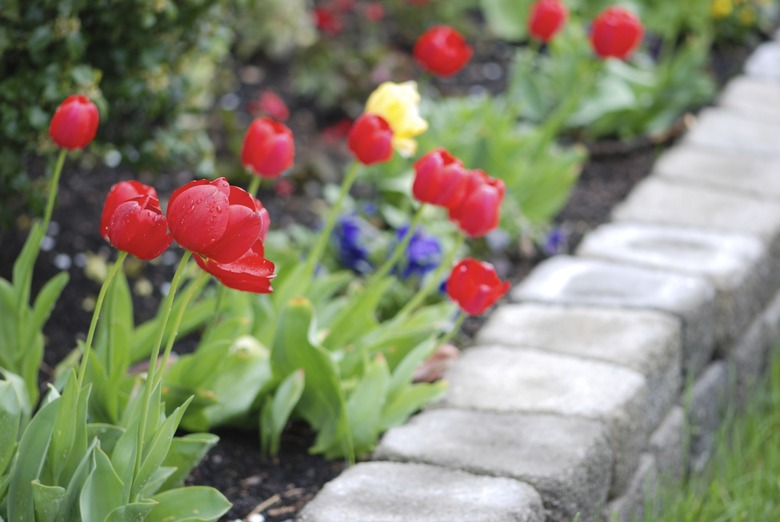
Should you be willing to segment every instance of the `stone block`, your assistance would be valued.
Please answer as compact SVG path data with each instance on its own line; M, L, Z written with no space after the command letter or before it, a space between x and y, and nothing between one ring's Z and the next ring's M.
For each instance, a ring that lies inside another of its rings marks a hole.
M655 426L678 399L681 389L681 322L667 314L641 310L621 310L595 307L547 305L526 303L517 305L505 305L495 311L477 335L477 343L494 344L510 347L531 348L609 362L630 368L642 374L646 378L649 394L648 425Z
M776 175L780 167L780 158L775 157L747 155L742 153L719 150L688 144L671 148L660 156L653 168L653 174L673 181L693 183L719 189L733 193L742 193L758 199L780 199L780 177Z
M608 503L603 512L603 520L610 522L639 522L645 519L645 511L648 504L653 501L657 486L658 478L655 462L651 455L643 454L638 469L632 478L626 493Z
M687 466L687 453L689 445L688 435L689 431L684 411L681 407L675 406L670 412L651 436L648 451L654 458L660 480L665 483L679 483L684 477Z
M745 76L741 76L733 79L727 84L719 98L719 106L736 112L748 118L773 124L780 122L780 83L768 82Z
M540 493L546 512L546 521L570 522L578 515L581 522L591 521L605 503L611 480L612 454L607 441L606 427L602 423L585 419L539 414L498 413L462 410L443 409L427 411L413 418L407 425L395 428L386 433L375 452L375 458L423 463L464 470L475 474L509 477L528 483Z
M737 405L741 405L752 393L764 374L768 361L769 344L764 321L759 317L744 334L733 346L727 355L727 360L729 364L729 368L733 373L733 380L734 384L733 397Z
M683 138L683 144L694 144L716 149L757 155L774 156L780 155L780 149L776 146L780 141L780 125L763 121L753 120L741 114L724 109L717 109L711 108L702 110L697 118L697 122Z
M768 298L767 289L770 278L770 264L765 246L756 237L676 227L629 223L614 223L601 226L586 236L578 251L579 256L598 258L652 268L677 272L708 279L714 286L717 294L716 325L718 332L719 345L726 346L738 337L761 309Z
M479 522L544 522L542 499L535 490L526 484L511 479L475 476L465 472L426 465L383 462L358 463L326 485L298 516L298 522L449 522L460 520Z
M753 78L771 82L780 82L780 43L771 41L760 44L748 59L745 66L745 74Z
M686 408L688 416L688 421L691 431L691 446L689 458L689 465L694 472L701 471L708 460L711 452L717 431L722 421L724 410L728 399L729 385L729 379L726 364L721 360L710 365L694 384L685 400L684 408Z
M770 301L763 313L762 318L764 322L767 338L770 345L773 346L780 342L780 292L778 292Z
M684 374L697 374L711 358L715 345L715 331L713 327L715 314L715 291L712 285L703 278L684 275L598 260L558 256L541 263L511 294L513 299L520 301L552 303L562 305L587 305L656 310L673 314L683 321L682 361Z
M545 413L599 420L607 424L610 443L614 456L614 466L611 493L618 494L625 488L638 463L639 455L646 445L649 435L647 420L648 393L645 379L635 371L611 364L541 351L493 346L483 346L467 350L448 372L449 389L438 406L499 412Z

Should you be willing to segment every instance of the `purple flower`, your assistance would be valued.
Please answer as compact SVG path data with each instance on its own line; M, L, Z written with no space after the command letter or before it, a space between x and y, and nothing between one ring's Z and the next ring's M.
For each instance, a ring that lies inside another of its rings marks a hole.
M363 234L363 230L367 225L362 219L350 214L348 214L340 217L334 230L334 234L339 262L344 266L359 274L364 274L371 271L372 267L368 260L369 254L368 250L364 245L362 240Z
M553 227L548 233L544 240L542 247L544 253L549 256L557 255L563 253L567 246L567 235L562 227Z
M426 235L425 233L418 229L413 234L405 253L405 259L401 262L400 275L404 279L414 276L421 277L433 270L441 263L442 253L442 247L439 241L435 237ZM399 229L396 234L396 238L398 242L402 241L408 232L409 226L404 226Z

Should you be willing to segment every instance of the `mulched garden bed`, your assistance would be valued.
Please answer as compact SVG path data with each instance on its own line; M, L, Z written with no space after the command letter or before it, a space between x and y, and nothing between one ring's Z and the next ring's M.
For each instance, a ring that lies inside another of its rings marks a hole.
M85 337L99 285L87 276L91 254L108 258L114 255L99 235L98 226L103 200L111 185L122 179L136 178L156 186L162 196L192 178L188 171L156 174L136 173L123 166L80 168L70 159L63 173L58 203L47 243L37 263L34 283L37 287L60 271L67 270L71 279L45 329L47 345L41 377L43 382L51 377L54 366L74 348L76 339ZM306 453L315 436L305 425L293 424L284 435L279 456L272 459L260 458L257 432L217 431L222 440L190 477L190 483L214 485L235 505L223 520L242 518L253 512L262 514L266 522L291 521L303 505L313 497L323 484L336 476L345 466L341 461L332 462ZM568 203L556 220L568 234L567 249L571 252L585 233L608 219L611 208L625 197L636 183L648 174L662 146L646 139L631 144L599 142L590 146L592 154ZM131 284L144 295L136 296L136 320L148 319L155 311L161 297L160 288L169 281L178 258L178 254L170 254L144 268L128 263ZM277 225L295 221L311 224L316 218L309 208L311 190L300 189L289 195L276 195L269 190L260 196ZM31 218L21 215L16 230L0 231L0 276L10 278L12 264L23 242ZM492 67L481 67L487 63L506 63L507 50L499 46L500 57L494 58L481 48L465 76L469 82L489 81L480 72L495 76ZM519 282L543 257L525 258L513 255L496 261L513 283ZM740 50L714 53L713 66L721 82L738 70L746 53ZM466 344L482 321L466 322L460 345ZM245 106L253 90L245 86L236 91ZM297 140L312 140L316 138L297 128L292 121ZM302 100L299 107L291 106L291 113L310 110ZM500 88L500 81L494 80L491 89ZM440 85L445 90L460 90L449 85ZM317 115L299 120L317 121Z

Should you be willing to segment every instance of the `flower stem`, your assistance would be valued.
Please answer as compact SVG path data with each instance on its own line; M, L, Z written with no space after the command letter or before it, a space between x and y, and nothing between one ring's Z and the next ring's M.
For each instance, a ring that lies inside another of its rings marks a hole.
M256 175L252 175L252 178L248 187L247 190L248 193L253 196L256 196L257 193L261 184L262 178Z
M342 183L340 192L326 219L325 225L322 229L315 245L309 254L306 264L306 268L304 272L304 278L308 281L313 276L315 269L321 258L327 245L344 201L356 179L360 171L361 164L358 162L353 162L348 169Z
M50 223L57 194L59 181L60 177L68 150L64 148L60 150L50 183L47 203L44 216L43 227L44 235L47 231Z
M171 282L170 288L163 304L163 314L160 320L158 336L156 341L153 346L153 350L149 362L149 367L147 374L146 382L144 386L144 392L141 417L139 421L139 428L137 445L136 449L134 478L138 473L142 463L144 441L146 436L146 426L152 391L152 377L156 371L156 365L161 345L165 335L166 328L173 306L175 294L183 276L184 271L191 256L191 251L185 250Z
M79 390L83 386L90 353L94 336L102 308L104 300L114 278L122 267L128 253L124 251L120 251L116 261L109 271L106 278L103 283L96 302L88 332L80 365L78 375Z
M459 234L453 246L445 258L433 274L430 275L425 284L412 298L396 315L394 320L403 320L420 306L425 300L440 284L447 271L452 268L452 264L458 252L465 241L465 235Z
M416 229L421 221L425 206L423 203L416 212L402 240L396 244L395 248L392 254L370 277L366 284L366 288L388 274L400 259L405 252L410 243Z
M457 333L460 329L467 315L460 310L458 310L457 315L453 324L447 333L443 335L437 342L438 346L444 345L450 341Z

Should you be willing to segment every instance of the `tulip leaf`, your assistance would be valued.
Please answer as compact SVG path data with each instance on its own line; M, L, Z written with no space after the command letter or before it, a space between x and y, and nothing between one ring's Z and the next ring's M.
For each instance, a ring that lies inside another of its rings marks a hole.
M17 447L17 438L21 429L22 417L22 411L17 394L12 384L6 381L0 381L0 476L2 476L9 465Z
M66 485L79 463L87 448L87 406L89 395L88 389L80 390L75 370L71 370L60 400L60 404L53 427L48 466L50 474L44 474L45 481L54 485Z
M93 454L98 444L98 440L93 440L86 452L83 456L70 481L66 489L66 494L60 504L59 511L56 520L58 522L69 522L79 519L79 505L80 497L85 483L92 470Z
M66 495L66 489L60 486L45 486L35 479L31 484L34 506L35 518L36 522L55 522L62 502Z
M32 328L39 331L47 320L62 291L70 279L67 272L63 272L58 274L46 283L37 295L33 307L33 312L31 324L25 326L27 328Z
M159 504L155 501L150 499L146 499L139 502L123 505L111 511L104 522L142 522L147 520L148 514Z
M97 446L92 453L93 467L83 486L79 499L79 505L81 516L83 522L104 522L109 513L124 503L123 490L124 484L111 463L110 458Z
M164 491L182 486L184 480L206 454L218 441L219 437L210 433L193 433L180 437L175 437L163 462L163 466L176 468L176 471L170 475L166 481L160 486L159 491Z
M296 405L302 396L305 386L305 372L300 369L293 372L283 380L272 397L267 398L263 408L260 420L261 448L262 453L266 455L274 455L278 453L281 435Z
M114 450L119 439L126 430L122 427L110 424L98 423L91 423L87 425L87 436L90 441L95 439L99 440L101 448L108 454L113 454Z
M410 416L421 408L426 404L442 396L446 390L446 383L442 381L434 383L424 383L411 385L401 390L392 400L387 403L383 409L379 426L380 430L382 431L401 424L407 420Z
M348 417L356 453L361 454L372 450L379 434L379 421L387 396L390 380L389 370L385 358L380 355L368 364L362 379L350 396L347 403Z
M146 517L145 522L196 522L216 520L227 512L232 505L217 489L201 486L188 487L169 490L156 495L151 499L158 503Z
M378 326L378 322L376 318L376 310L382 298L387 291L396 281L394 277L385 277L366 288L350 299L348 303L328 326L329 332L323 344L331 350L340 349Z

